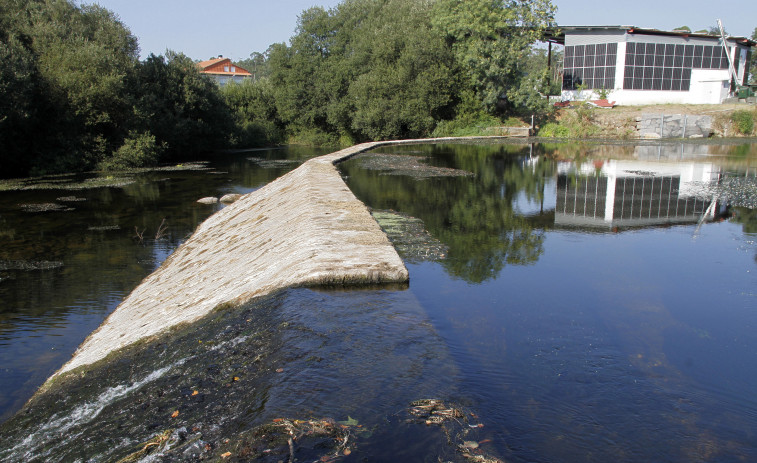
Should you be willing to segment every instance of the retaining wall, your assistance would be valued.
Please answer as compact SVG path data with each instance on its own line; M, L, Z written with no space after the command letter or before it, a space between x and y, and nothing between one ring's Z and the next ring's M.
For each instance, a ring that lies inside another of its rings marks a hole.
M704 115L692 115L674 114L670 115L660 114L643 114L636 119L637 123L637 130L640 138L708 138L712 133L712 117Z

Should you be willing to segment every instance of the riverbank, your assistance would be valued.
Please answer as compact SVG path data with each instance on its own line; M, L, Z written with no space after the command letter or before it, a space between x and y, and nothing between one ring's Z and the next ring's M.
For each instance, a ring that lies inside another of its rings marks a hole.
M539 136L570 138L605 138L632 139L639 138L637 131L637 120L646 114L667 115L711 116L712 120L712 137L750 136L754 134L754 124L749 135L738 129L738 124L733 119L734 113L745 112L750 114L753 121L757 121L757 109L756 105L740 104L698 105L678 104L665 104L663 105L619 106L611 108L603 108L579 105L558 109L550 123L544 124L540 128Z

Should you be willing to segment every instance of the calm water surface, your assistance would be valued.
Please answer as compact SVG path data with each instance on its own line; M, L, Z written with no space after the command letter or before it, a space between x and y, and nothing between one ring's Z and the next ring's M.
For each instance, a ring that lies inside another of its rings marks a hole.
M182 165L166 170L125 175L113 174L107 178L114 183L128 183L119 187L87 188L88 180L106 177L90 175L53 177L28 180L28 190L0 191L0 421L6 419L24 403L44 380L64 363L78 346L143 278L153 271L203 220L222 206L196 204L201 197L251 192L297 166L305 159L326 152L293 148L289 150L253 151L197 165ZM38 212L32 207L51 204L63 210ZM155 239L161 226L166 227L161 236Z
M546 145L422 145L386 148L353 159L339 166L352 191L373 210L406 219L420 219L425 229L397 235L381 220L405 258L411 277L410 287L346 291L293 289L212 319L130 359L93 381L106 389L130 384L107 401L86 382L67 397L54 397L52 411L36 411L6 423L0 459L113 460L160 431L185 426L220 454L248 429L280 416L351 418L373 429L343 461L411 461L464 460L456 439L474 440L486 455L510 462L657 461L757 461L757 336L757 216L755 212L757 145L590 146ZM73 191L49 190L0 193L0 259L7 269L0 271L0 392L6 420L142 278L155 268L215 207L194 204L197 197L251 191L287 170L279 164L248 161L246 155L211 165L212 171L153 172L124 187ZM464 407L476 429L445 438L426 426L408 424L401 414L411 401L435 397ZM51 202L73 207L73 211L30 213L20 205ZM162 455L169 462L197 457L179 443ZM153 239L164 217L169 227L166 238ZM288 156L283 151L255 154L273 159ZM203 401L189 400L191 390L202 390ZM71 195L88 199L77 203L56 200ZM147 230L140 244L133 227Z

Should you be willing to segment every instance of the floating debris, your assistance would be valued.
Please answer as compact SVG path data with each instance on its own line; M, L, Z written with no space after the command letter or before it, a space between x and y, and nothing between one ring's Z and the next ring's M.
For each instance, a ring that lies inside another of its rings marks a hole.
M25 212L33 213L46 212L63 212L72 211L76 209L59 204L55 203L32 203L30 204L20 204L21 209Z
M373 210L371 214L387 235L401 256L408 262L415 263L426 261L438 261L446 258L448 247L428 233L422 220L408 215L388 210Z
M199 161L197 162L191 162L179 164L172 166L167 166L155 168L150 168L140 169L140 171L150 172L153 171L205 171L212 170L212 168L208 166L209 162L205 161Z
M88 201L86 200L88 199L74 196L63 196L65 197L60 197L56 199L57 201L68 202L79 202Z
M452 168L432 166L425 162L431 158L417 156L374 153L359 155L361 169L384 171L384 175L399 175L410 176L416 179L423 179L435 177L456 177L475 176L472 172Z
M268 423L261 425L242 435L232 443L227 442L219 451L224 450L220 457L226 458L230 456L245 461L261 459L268 461L307 461L334 462L352 453L357 447L356 439L358 435L371 433L358 424L347 425L329 418L304 420L285 418L277 418Z
M471 423L467 417L477 417L472 413L467 413L461 408L438 399L424 399L412 402L407 411L410 416L405 422L410 423L415 423L441 427L446 436L449 444L453 445L458 453L465 461L487 463L502 463L502 460L488 454L482 449L482 445L490 443L490 439L475 440L470 437L475 437L474 431L484 427L483 423Z
M249 157L248 160L254 163L263 168L280 168L287 167L293 164L301 164L302 161L294 159L265 159L253 157Z
M88 231L105 231L120 230L120 226L118 225L107 225L103 226L92 226L88 227Z
M150 454L161 450L166 447L169 440L173 433L171 430L166 430L146 442L140 444L139 449L123 458L116 463L130 463L138 461Z
M0 260L0 271L15 270L29 271L44 270L49 270L59 268L63 266L63 262L57 261L38 261L12 260Z

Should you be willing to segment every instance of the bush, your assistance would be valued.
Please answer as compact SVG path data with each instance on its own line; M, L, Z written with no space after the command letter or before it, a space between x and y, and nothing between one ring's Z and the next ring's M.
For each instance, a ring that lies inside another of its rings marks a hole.
M100 164L100 168L104 170L124 170L133 168L153 166L157 164L165 147L156 143L155 136L149 133L142 133L130 132L129 137L125 140L123 144L111 157Z
M553 138L571 138L571 132L569 128L556 123L548 123L539 129L538 136L542 137Z
M316 147L334 147L339 146L339 137L316 128L310 128L297 131L289 138L288 144Z
M485 113L480 113L476 114L468 114L460 116L452 120L443 120L438 123L431 136L434 137L455 137L492 135L486 129L490 127L498 127L503 125L501 120Z
M731 116L731 120L737 132L744 135L751 135L754 130L754 115L752 112L745 110L739 110L734 112Z

